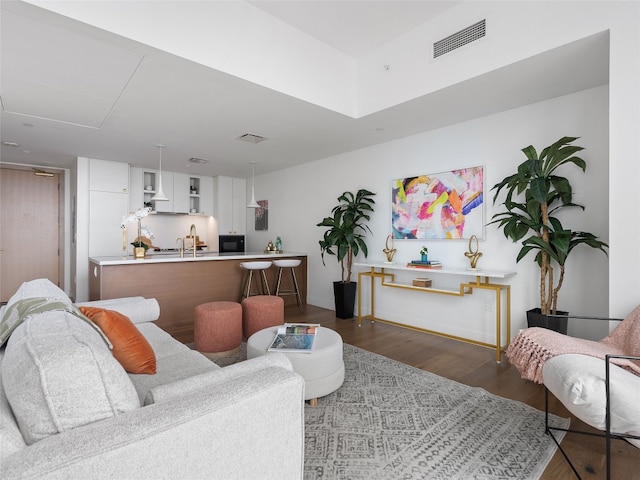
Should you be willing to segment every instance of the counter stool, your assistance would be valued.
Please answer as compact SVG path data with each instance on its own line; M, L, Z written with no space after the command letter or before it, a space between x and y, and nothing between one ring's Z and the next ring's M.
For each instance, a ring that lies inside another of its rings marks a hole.
M301 264L301 260L297 259L284 259L282 260L274 260L272 264L279 268L275 292L275 296L295 295L299 307L303 312L303 305L295 273L295 268ZM294 290L280 290L282 272L284 268L289 268L291 272Z
M239 349L242 341L242 307L239 303L226 301L218 301L197 305L194 311L194 341L196 350L217 356L226 356L232 354Z
M284 324L284 301L281 297L266 295L258 295L246 298L242 300L242 328L244 337L248 338L254 333L265 328Z
M254 295L258 295L262 294L271 295L265 272L265 270L271 267L272 263L271 261L255 261L253 262L244 262L240 263L240 267L248 271L247 272L241 298L247 298ZM252 293L251 289L252 287L253 271L259 270L262 282L262 286L261 293Z

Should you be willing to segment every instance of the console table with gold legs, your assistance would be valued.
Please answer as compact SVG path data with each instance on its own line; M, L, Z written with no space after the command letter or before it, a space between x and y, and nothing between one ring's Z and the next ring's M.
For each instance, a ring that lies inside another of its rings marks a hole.
M418 269L405 266L401 264L375 263L354 263L356 267L369 268L358 273L358 325L361 326L362 320L366 319L404 327L495 349L497 363L501 362L501 351L507 348L510 341L511 332L510 303L510 285L504 284L490 283L490 279L506 279L514 276L517 272L508 271L448 269ZM496 325L495 344L490 344L472 339L461 337L395 322L375 317L375 278L381 279L381 286L460 297L473 294L474 289L491 290L495 292L495 319ZM394 271L409 271L423 275L435 276L444 275L475 277L475 281L461 282L458 289L451 289L428 287L422 287L396 282L396 275L385 270ZM362 289L364 284L363 277L370 277L370 315L362 315ZM502 291L505 291L506 300L504 320L506 328L506 345L502 346L501 336L503 324L502 303Z

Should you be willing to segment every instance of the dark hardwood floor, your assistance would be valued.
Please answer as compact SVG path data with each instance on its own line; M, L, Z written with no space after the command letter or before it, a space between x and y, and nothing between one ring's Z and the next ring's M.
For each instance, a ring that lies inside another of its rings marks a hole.
M285 320L289 322L319 323L340 333L344 342L436 374L467 385L483 388L493 394L522 402L540 410L544 411L544 388L540 385L521 379L519 373L508 361L504 355L501 364L495 363L495 350L379 322L373 323L365 320L360 328L355 318L350 320L337 319L333 311L307 305L303 314L296 305L286 307ZM594 437L569 433L561 443L584 480L605 479L605 452L604 440ZM640 450L624 441L616 440L612 442L612 480L640 480ZM561 453L557 451L541 478L547 480L576 478ZM557 415L571 418L571 428L598 432L570 414L559 401L550 394L550 410Z

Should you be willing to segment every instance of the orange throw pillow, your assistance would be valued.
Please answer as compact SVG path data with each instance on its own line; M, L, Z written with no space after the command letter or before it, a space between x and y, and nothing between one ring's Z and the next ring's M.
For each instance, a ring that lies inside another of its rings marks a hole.
M99 327L113 345L112 354L127 372L137 374L156 374L156 359L155 354L150 344L128 317L116 311L93 307L82 306L79 310Z

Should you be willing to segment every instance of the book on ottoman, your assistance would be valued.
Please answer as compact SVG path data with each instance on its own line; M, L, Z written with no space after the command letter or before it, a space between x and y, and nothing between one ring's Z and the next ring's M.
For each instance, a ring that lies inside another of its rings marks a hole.
M412 281L413 286L424 287L431 287L432 283L432 280L428 278L416 278Z

